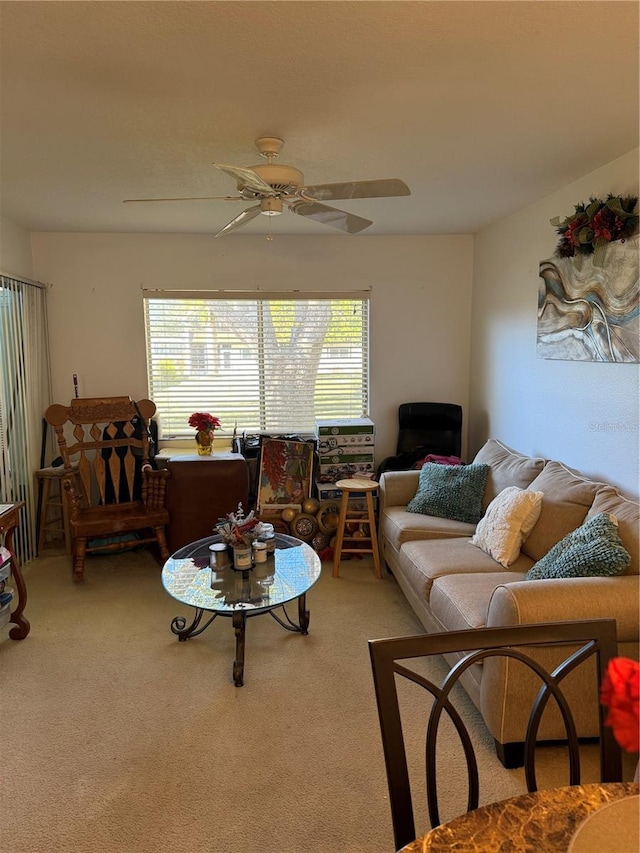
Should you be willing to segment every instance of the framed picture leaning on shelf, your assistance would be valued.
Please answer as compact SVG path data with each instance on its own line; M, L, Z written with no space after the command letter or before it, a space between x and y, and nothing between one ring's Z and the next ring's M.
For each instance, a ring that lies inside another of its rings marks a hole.
M310 497L312 482L315 440L296 440L264 437L261 443L258 480L257 510L259 514L278 513L287 508L301 509L303 502Z

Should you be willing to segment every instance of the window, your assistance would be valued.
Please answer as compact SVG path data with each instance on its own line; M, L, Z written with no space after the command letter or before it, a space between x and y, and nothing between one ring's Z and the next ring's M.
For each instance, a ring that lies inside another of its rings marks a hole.
M369 303L368 294L242 294L227 298L228 294L144 291L149 393L157 407L164 438L193 436L187 420L194 411L207 411L219 418L225 432L241 431L273 433L314 433L316 417L360 417L368 413L368 321Z
M30 282L0 275L0 504L24 501L26 506L21 510L21 522L15 534L14 545L20 560L24 562L36 556L37 532L36 528L37 500L33 474L42 464L40 455L43 438L42 414L50 401L49 360L46 327L46 287L36 282Z

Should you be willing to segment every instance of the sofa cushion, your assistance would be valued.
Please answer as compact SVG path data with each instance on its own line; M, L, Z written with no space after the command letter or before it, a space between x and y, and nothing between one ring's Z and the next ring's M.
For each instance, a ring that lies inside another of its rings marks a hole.
M507 573L494 559L481 550L471 545L469 538L457 538L453 539L434 539L427 541L407 541L400 550L399 557L400 570L414 588L429 602L433 581L440 577L461 574L483 574L492 573L503 574ZM510 571L518 572L523 576L534 562L522 554L511 567Z
M610 486L606 486L599 489L592 505L587 514L587 519L601 512L608 512L614 515L618 523L618 532L624 546L629 553L631 558L629 566L623 573L636 575L640 574L640 502L627 498L619 493L616 489Z
M483 511L487 508L491 501L506 487L514 485L524 489L534 480L543 469L545 465L545 459L531 457L520 454L494 439L489 439L476 455L472 462L490 464L490 470L488 475L482 502Z
M522 551L535 561L541 560L562 538L582 524L598 490L602 485L583 477L554 461L550 461L528 487L530 490L543 492L542 506L540 516L531 533L522 546Z
M489 505L471 540L472 544L482 549L506 568L510 566L518 557L523 542L529 535L540 515L543 493L524 489L514 486L509 486L501 491Z
M425 514L473 524L477 523L482 515L482 498L489 469L488 464L476 464L453 466L430 462L425 464L420 471L419 484L416 494L406 507L407 512Z
M527 572L526 579L531 580L554 578L564 578L610 576L618 574L628 567L631 555L625 550L618 533L615 518L608 513L603 512L589 518L577 529L567 535Z
M475 525L443 518L407 512L403 507L391 506L384 509L380 517L379 526L379 536L388 540L397 551L406 541L461 537L469 537L475 531Z
M500 571L477 574L458 574L438 578L433 582L429 604L434 615L448 631L486 627L489 604L494 591L499 586L507 583L524 580L525 576L524 572Z

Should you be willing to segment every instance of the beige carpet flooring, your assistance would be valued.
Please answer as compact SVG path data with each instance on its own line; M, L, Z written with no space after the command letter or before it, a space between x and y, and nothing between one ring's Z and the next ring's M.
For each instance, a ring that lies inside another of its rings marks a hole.
M251 618L247 627L245 687L235 688L231 674L235 640L230 620L219 618L200 636L181 644L169 629L171 618L191 611L168 596L161 586L159 565L146 550L88 559L84 585L71 582L69 557L46 555L25 567L31 634L23 641L10 641L4 629L0 644L1 785L0 796L0 849L5 853L167 853L301 853L392 853L393 840L367 645L367 639L421 632L420 626L391 575L376 581L368 560L343 562L340 579L332 579L329 565L307 598L311 613L310 634L305 637L284 631L270 616ZM493 755L492 743L473 708L467 708L479 740L483 803L524 791L523 772L505 770ZM464 809L459 753L453 743L439 760L450 787L442 810L449 819ZM556 768L559 750L542 750L540 786L566 783ZM594 781L593 749L587 756L588 781ZM426 817L418 818L422 832L429 828Z

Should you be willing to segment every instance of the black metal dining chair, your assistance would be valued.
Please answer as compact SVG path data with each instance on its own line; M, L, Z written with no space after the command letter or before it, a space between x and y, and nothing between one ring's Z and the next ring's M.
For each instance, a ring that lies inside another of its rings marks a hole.
M569 764L569 785L580 785L580 760L578 736L573 714L562 688L564 679L579 667L591 667L594 680L594 701L598 706L601 782L619 782L622 778L621 752L609 727L604 727L605 709L599 704L599 686L610 659L617 655L616 620L606 619L465 630L369 641L369 647L387 777L396 850L416 838L411 782L405 746L404 720L399 699L399 686L405 680L425 689L433 698L427 718L424 763L428 812L432 828L440 824L436 751L440 724L448 718L457 732L466 761L468 782L467 812L479 806L479 783L478 764L469 732L452 701L452 692L465 671L495 656L520 662L531 670L539 680L540 687L532 704L525 740L525 779L529 792L537 790L535 767L536 743L542 717L552 697L559 710L566 733ZM455 653L463 653L439 685L425 674L425 658L445 655L450 659ZM558 647L560 660L550 673L536 659L536 646Z

